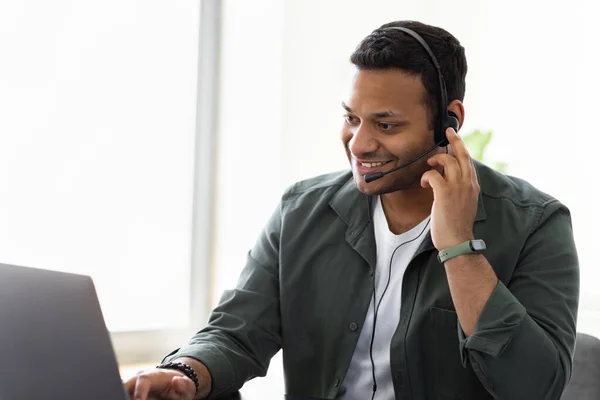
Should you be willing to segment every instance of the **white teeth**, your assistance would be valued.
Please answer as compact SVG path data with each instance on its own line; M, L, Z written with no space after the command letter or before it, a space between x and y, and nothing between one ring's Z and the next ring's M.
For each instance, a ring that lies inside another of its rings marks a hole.
M387 163L388 162L381 162L377 163L361 163L362 166L369 168L377 167L383 165Z

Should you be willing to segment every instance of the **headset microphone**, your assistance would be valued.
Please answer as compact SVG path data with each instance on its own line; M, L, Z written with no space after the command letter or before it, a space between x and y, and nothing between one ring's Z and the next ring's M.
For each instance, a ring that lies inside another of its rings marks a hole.
M447 139L445 136L444 139L438 142L432 147L414 159L390 170L385 172L380 172L372 173L364 175L365 182L369 183L376 180L381 178L386 175L406 167L412 164L430 153L438 147L443 146L447 143ZM448 119L451 127L456 131L458 131L458 119L454 113L448 110L449 117Z
M388 171L384 172L379 172L367 174L364 175L365 182L368 183L381 178L386 175L406 167L412 164L420 159L430 153L438 147L439 147L441 142L436 144L425 152L420 155L416 158L410 161L392 169Z

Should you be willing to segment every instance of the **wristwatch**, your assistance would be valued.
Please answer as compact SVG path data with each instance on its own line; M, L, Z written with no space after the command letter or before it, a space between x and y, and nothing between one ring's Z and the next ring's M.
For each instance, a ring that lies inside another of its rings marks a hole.
M443 264L445 262L455 257L462 255L468 254L479 253L486 249L486 245L484 240L478 239L470 240L451 247L443 250L439 252L437 257L439 262Z

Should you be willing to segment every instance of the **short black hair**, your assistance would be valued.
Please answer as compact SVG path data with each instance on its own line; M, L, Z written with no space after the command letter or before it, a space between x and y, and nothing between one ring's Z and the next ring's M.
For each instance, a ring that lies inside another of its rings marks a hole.
M465 92L465 79L467 71L467 64L464 48L456 38L444 29L415 21L395 21L383 25L364 38L350 57L350 61L360 70L378 70L395 68L421 76L426 92L425 104L428 106L432 125L437 117L439 84L437 74L432 62L425 49L411 36L397 29L388 29L392 27L403 27L413 30L423 38L437 59L439 63L446 86L448 103L455 99L463 101Z

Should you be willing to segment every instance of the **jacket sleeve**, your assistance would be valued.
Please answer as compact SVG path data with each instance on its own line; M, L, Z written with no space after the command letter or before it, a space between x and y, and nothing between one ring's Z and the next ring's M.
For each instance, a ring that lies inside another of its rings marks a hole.
M194 358L202 362L208 369L212 377L212 388L209 399L235 392L248 380L257 376L265 376L272 356L281 348L281 341L278 262L279 258L279 241L281 225L281 205L271 217L252 250L248 253L247 262L236 285L235 289L224 292L219 304L211 314L208 326L194 335L188 344L167 356L164 361L170 361L176 358L185 356Z
M484 386L496 399L530 399L559 400L570 379L576 334L576 324L579 296L579 263L573 236L570 214L567 208L556 201L540 210L539 222L528 238L521 252L518 264L508 285L499 282L483 309L473 334L466 338L459 323L458 330L461 356L464 367L470 364Z

